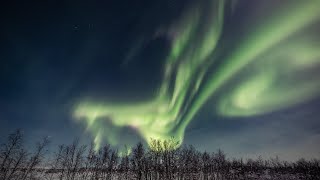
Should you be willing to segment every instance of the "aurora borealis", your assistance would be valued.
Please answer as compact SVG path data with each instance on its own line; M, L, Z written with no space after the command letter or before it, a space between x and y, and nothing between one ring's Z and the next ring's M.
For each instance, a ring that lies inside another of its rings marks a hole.
M254 71L245 75L240 81L235 83L229 91L221 96L217 110L223 116L247 116L265 113L305 101L319 94L320 83L319 79L307 79L307 77L299 77L302 85L291 91L296 86L289 80L296 74L306 71L315 65L320 65L319 41L315 42L318 37L318 31L314 30L306 34L300 33L320 19L319 1L281 3L274 14L267 14L264 20L255 24L239 41L236 46L221 62L214 72L209 72L211 66L216 66L215 62L220 57L214 53L221 53L216 50L222 40L221 36L224 30L225 9L230 8L228 2L222 1L207 1L192 4L191 8L183 14L181 18L163 30L165 36L171 36L171 49L165 60L164 72L160 87L156 90L155 97L147 101L129 103L97 102L85 102L80 104L75 113L77 117L84 117L89 130L95 135L95 144L100 145L104 135L111 143L118 143L108 134L113 132L105 132L98 122L107 119L117 128L125 126L132 126L147 141L151 139L167 139L173 136L182 143L186 127L198 111L215 92L236 75L246 68L250 68Z
M169 27L169 30L178 35L172 39L172 49L165 61L163 78L160 86L156 93L155 97L146 102L140 102L129 104L109 104L103 101L100 105L93 102L80 104L76 111L76 116L83 116L87 118L88 128L96 134L95 141L97 144L101 143L101 136L105 135L103 129L99 129L100 125L96 122L98 118L105 117L109 117L115 127L128 126L132 126L144 137L146 141L153 139L167 139L172 136L182 141L185 127L184 116L190 107L191 109L193 101L196 97L209 65L212 64L212 60L209 56L213 53L219 38L222 29L224 6L224 1L209 2L209 6L205 8L203 3L199 7L192 7L190 11L183 15L181 22L176 22L179 26ZM197 33L201 32L201 30L207 30L200 38ZM197 27L197 23L204 24L203 27ZM173 82L173 87L169 87L171 82ZM205 18L199 19L206 15L208 19ZM109 139L110 143L115 140ZM106 137L110 137L107 132ZM212 24L206 23L212 21ZM209 13L205 11L213 11ZM191 51L195 52L189 53Z
M310 157L320 157L317 143L320 138L320 125L318 109L320 102L320 1L276 0L261 1L251 0L172 0L150 1L146 0L100 1L73 0L61 1L48 0L23 4L12 2L1 8L4 15L1 19L4 25L0 35L1 59L0 76L0 132L4 134L15 128L22 128L33 132L32 138L45 134L62 143L67 140L76 137L85 142L93 141L97 148L107 142L120 149L126 144L129 147L139 141L149 144L151 138L163 140L174 137L182 144L187 143L208 151L221 148L231 155L253 156L259 154L288 154L287 159L303 156Z

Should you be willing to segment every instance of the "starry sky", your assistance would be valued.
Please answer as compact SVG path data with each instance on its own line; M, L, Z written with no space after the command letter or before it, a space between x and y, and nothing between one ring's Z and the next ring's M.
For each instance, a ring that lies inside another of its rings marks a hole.
M29 141L44 136L50 136L53 145L68 143L78 136L84 144L93 141L97 149L105 143L121 148L125 144L131 146L141 140L147 145L151 138L163 140L173 137L183 144L191 144L200 150L214 151L220 148L226 152L229 157L256 157L260 155L266 158L277 155L284 160L295 160L301 158L320 158L320 111L320 1L273 0L267 1L245 0L159 0L155 1L141 0L107 0L79 1L66 0L31 1L13 0L0 6L0 138L0 142L9 133L18 128L22 128Z

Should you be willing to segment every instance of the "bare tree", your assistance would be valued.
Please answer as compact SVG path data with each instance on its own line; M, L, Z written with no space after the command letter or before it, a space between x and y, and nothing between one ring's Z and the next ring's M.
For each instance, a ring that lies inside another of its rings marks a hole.
M80 179L84 180L89 179L90 179L89 177L90 173L92 170L94 166L96 157L95 154L94 147L94 143L91 143L89 147L89 149L87 153L87 157L86 155L84 162L84 167L80 169L82 169L82 173Z
M132 167L133 170L136 174L136 178L139 180L141 180L142 179L143 171L144 158L145 150L142 143L141 142L137 144L136 147L133 148L132 153L132 159L131 157Z
M122 174L124 174L124 179L128 180L126 179L130 178L128 176L129 169L130 167L129 154L129 150L127 146L125 146L124 152L121 158L121 160L120 164L119 169Z
M32 174L36 167L37 166L41 163L44 158L44 155L46 151L46 149L45 149L48 145L50 141L49 141L48 137L46 137L40 142L36 143L36 148L35 152L30 158L29 162L28 162L24 172L21 176L20 179L23 180L27 179L28 176L32 176Z
M45 177L49 180L52 180L54 178L53 175L58 172L60 163L61 163L63 150L64 150L64 145L59 145L58 147L58 151L56 152L54 157L50 165L52 166L50 168L47 172L47 177Z
M76 151L75 155L74 162L72 164L71 174L69 179L74 180L79 170L82 165L84 158L83 156L85 151L87 147L84 145L81 146L74 151Z
M220 149L215 153L200 152L193 147L185 145L178 149L179 142L172 139L162 141L158 140L151 140L149 148L145 149L142 143L138 143L132 150L131 155L128 147L123 155L118 157L118 151L107 144L96 150L94 148L93 142L87 150L87 145L80 145L76 138L71 145L60 145L53 159L45 159L47 146L49 142L48 138L44 138L41 142L37 143L33 152L28 152L24 149L23 144L21 130L9 135L7 142L2 145L0 149L0 157L1 173L0 180L40 180L44 179L49 180L57 179L64 180L112 180L116 179L161 180L183 180L200 179L207 180L266 179L266 177L279 180L290 179L294 180L299 179L320 179L320 161L316 159L311 160L301 159L295 162L282 161L277 157L269 160L265 160L260 156L256 159L248 159L244 161L240 158L231 160L227 159L226 154ZM45 171L45 167L50 167Z
M202 153L201 158L202 162L201 160L201 166L202 172L204 177L203 178L204 180L208 180L209 176L208 177L209 172L210 160L210 156L207 152L203 152L205 153Z
M17 130L17 131L9 135L9 136L6 143L1 146L1 152L0 158L1 156L1 161L0 170L2 175L5 175L3 174L6 170L7 172L6 167L10 167L10 166L12 162L12 157L14 156L21 150L22 146L23 136L21 132L21 130Z
M17 177L18 170L23 167L22 166L25 161L27 156L27 152L24 150L23 145L23 135L20 129L9 135L6 143L1 146L0 155L1 164L0 171L0 179L6 180L9 179L15 178L16 175Z

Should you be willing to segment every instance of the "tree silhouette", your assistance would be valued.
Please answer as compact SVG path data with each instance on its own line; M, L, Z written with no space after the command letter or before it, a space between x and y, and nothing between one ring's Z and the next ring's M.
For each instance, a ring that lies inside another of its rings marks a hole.
M141 180L144 170L145 161L144 156L145 154L145 150L142 143L140 142L136 145L137 146L133 148L132 153L132 158L131 160L132 164L132 168L133 170L136 174L136 178L139 180Z
M225 153L220 149L216 152L201 152L191 145L185 145L179 147L180 143L173 138L162 141L155 139L150 140L149 147L144 147L143 143L139 143L131 149L125 147L124 153L120 153L107 144L96 150L92 142L89 146L81 145L76 138L70 145L59 145L57 151L51 154L51 158L46 158L49 141L48 138L43 138L40 142L36 143L35 149L31 152L27 151L23 145L23 135L20 129L8 136L7 141L1 145L0 152L0 180L98 180L132 179L143 180L189 180L193 179L212 180L264 179L285 180L308 179L313 180L320 179L320 161L316 159L309 160L301 159L295 162L290 162L282 161L277 157L265 160L260 156L256 159L228 159Z

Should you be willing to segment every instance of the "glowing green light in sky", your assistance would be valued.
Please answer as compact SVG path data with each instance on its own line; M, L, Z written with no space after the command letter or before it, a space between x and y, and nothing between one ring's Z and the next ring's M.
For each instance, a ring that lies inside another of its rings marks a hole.
M315 66L320 66L320 45L319 41L313 43L308 39L301 39L293 40L281 43L257 58L251 65L247 66L248 69L256 69L260 71L251 73L240 80L239 85L230 90L225 97L221 98L219 109L222 114L232 116L243 116L254 115L269 112L296 104L312 98L320 93L320 82L318 78L310 78L310 76L314 76L314 74L309 74Z
M148 142L152 139L168 139L173 136L182 142L185 130L187 126L195 115L208 99L244 69L248 68L255 69L237 82L221 96L215 107L220 114L226 116L246 116L264 113L305 101L319 94L320 84L317 78L313 79L300 79L298 87L289 80L291 75L300 73L316 64L320 65L320 43L312 43L312 37L318 35L311 32L306 38L299 33L318 20L320 16L320 1L294 1L289 5L272 14L265 17L264 22L258 23L242 38L237 42L237 46L222 60L218 67L214 67L216 48L219 44L223 30L224 16L227 2L221 1L212 1L205 3L194 5L178 22L166 30L173 33L172 49L165 61L165 68L161 85L154 98L147 101L130 103L122 102L96 102L86 101L79 104L75 110L75 115L86 122L88 130L94 134L97 148L105 138L112 144L117 144L116 134L118 128L129 126L134 128ZM109 121L114 127L106 130L103 121ZM215 71L208 70L213 67Z

